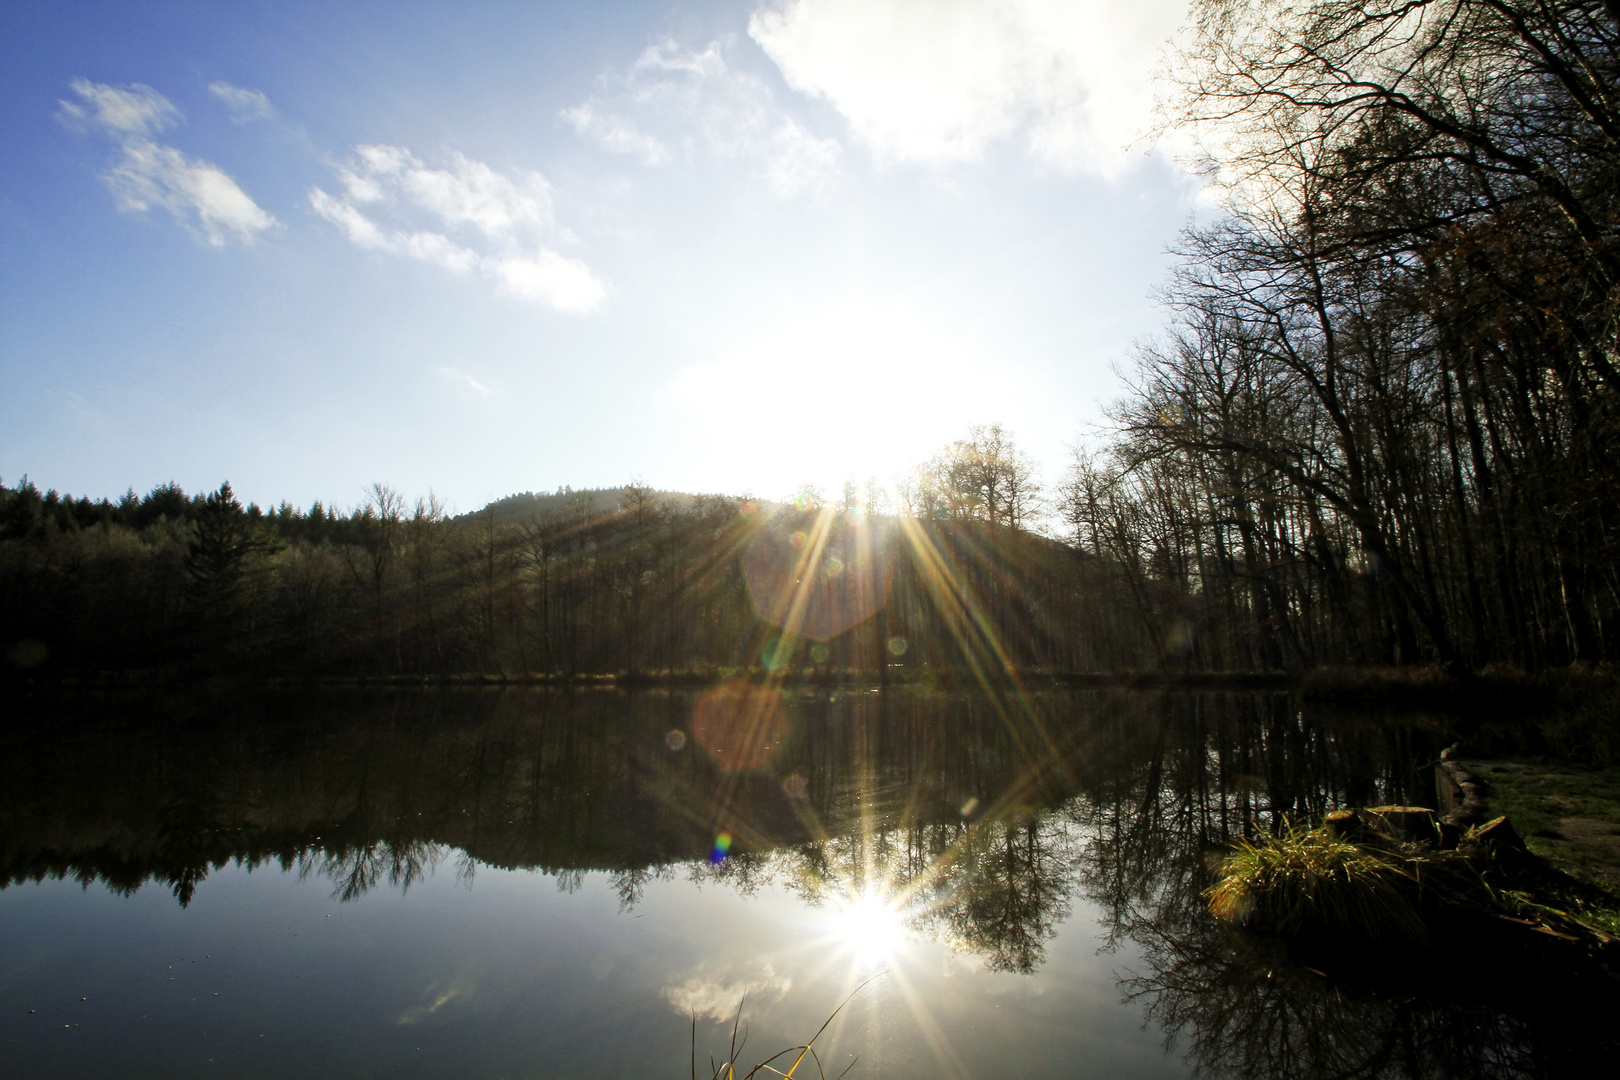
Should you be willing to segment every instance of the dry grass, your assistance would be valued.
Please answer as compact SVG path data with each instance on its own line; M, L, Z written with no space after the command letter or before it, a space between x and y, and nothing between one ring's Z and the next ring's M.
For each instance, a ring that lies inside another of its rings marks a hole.
M741 1075L744 1080L765 1076L788 1078L808 1075L808 1068L801 1074L800 1069L808 1059L815 1068L819 1080L825 1080L826 1075L815 1044L851 999L869 984L888 973L886 969L871 976L855 987L834 1010L806 1043L789 1047L756 1064ZM746 1045L746 1032L740 1030L743 1002L739 1001L738 1009L732 1030L730 1046L725 1060L718 1063L710 1056L711 1080L738 1080L738 1060ZM696 1043L696 1019L694 1015L692 1035L692 1080L697 1080ZM840 1079L857 1064L857 1057L837 1075ZM792 1060L785 1070L776 1066L790 1056Z
M1227 922L1290 939L1364 941L1390 945L1427 943L1428 931L1412 898L1420 886L1419 874L1386 852L1365 849L1323 828L1304 830L1289 827L1283 834L1257 844L1241 839L1223 864L1220 880L1206 892L1211 912Z
M1620 935L1620 908L1613 895L1567 875L1530 854L1497 851L1498 844L1476 828L1463 836L1456 849L1441 849L1363 831L1351 838L1332 828L1290 829L1260 842L1239 841L1224 862L1217 882L1205 894L1211 913L1228 923L1313 949L1325 946L1342 953L1364 945L1378 949L1429 946L1435 933L1444 936L1457 917L1487 916L1487 926L1504 920L1599 944Z

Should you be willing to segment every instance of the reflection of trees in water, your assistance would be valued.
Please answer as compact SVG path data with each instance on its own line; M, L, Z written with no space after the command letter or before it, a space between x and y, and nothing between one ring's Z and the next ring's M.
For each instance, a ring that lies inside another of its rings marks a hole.
M301 854L297 863L299 881L318 875L334 882L333 898L345 902L357 899L384 883L405 893L415 884L431 874L448 855L448 849L441 845L415 840L400 842L383 841L326 851L309 851Z
M807 842L864 843L861 856L908 880L951 873L956 891L1006 912L1026 903L1023 881L1052 879L1049 810L1077 791L1114 809L1125 826L1120 857L1148 858L1186 815L1185 792L1223 785L1230 794L1217 808L1221 833L1249 830L1271 804L1304 807L1346 797L1334 777L1361 775L1354 769L1323 769L1318 760L1352 752L1382 759L1387 748L1326 740L1276 696L949 693L910 688L882 693L795 693L783 697L790 730L769 769L734 775L718 768L694 742L673 751L665 736L690 722L693 695L543 692L272 696L218 705L219 720L171 724L166 703L147 722L54 722L67 736L30 745L28 770L8 773L0 804L9 827L0 852L8 881L57 872L127 881L200 873L229 860L297 866L307 850L342 853L431 842L493 866L608 872L627 901L636 902L656 869L703 859L720 830L738 836L732 857L701 872L743 887L757 876L751 855L802 848ZM1180 776L1203 759L1185 748L1200 738L1220 780ZM1011 829L993 843L966 821Z
M1477 1078L1481 1080L1548 1075L1545 1062L1539 1062L1535 1034L1524 1022L1487 1006L1345 991L1308 969L1290 964L1276 945L1213 927L1194 910L1160 912L1166 922L1140 924L1131 935L1143 948L1148 973L1125 981L1126 996L1146 1001L1149 1019L1185 1039L1190 1060L1205 1072L1241 1077L1312 1078L1345 1077ZM1181 914L1178 926L1168 921Z
M977 822L907 822L896 825L868 821L852 832L789 847L770 857L744 860L733 870L727 862L695 871L704 880L725 881L748 891L770 880L786 885L812 905L846 905L867 897L894 908L907 931L982 957L989 970L1030 974L1045 962L1045 945L1069 912L1078 850L1076 833L1062 817L1048 812L1024 812L1008 817L990 817Z
M772 884L786 885L811 903L836 903L874 891L899 900L908 929L983 958L988 970L1033 973L1078 894L1099 905L1108 943L1140 950L1140 970L1122 985L1205 1072L1241 1076L1526 1076L1541 1068L1535 1031L1497 1008L1426 998L1395 999L1340 989L1217 927L1203 906L1212 861L1233 837L1268 832L1289 816L1315 816L1343 803L1422 801L1432 748L1421 731L1364 718L1307 717L1284 696L1207 696L1100 699L1071 715L1063 762L1030 754L1031 734L1008 730L995 714L974 724L897 707L815 708L816 725L802 724L777 771L809 778L802 799L787 798L772 777L723 776L667 749L662 737L680 718L660 717L642 741L621 726L606 733L554 718L478 729L457 741L457 755L416 773L432 781L407 793L378 787L379 760L400 753L397 743L345 782L345 811L333 826L352 836L422 818L470 862L469 848L484 860L545 867L565 891L577 890L591 869L604 871L623 912L641 904L651 883L675 876L748 894ZM411 846L409 838L350 845L315 865L345 899L382 885L405 888L445 856L446 846ZM713 835L724 826L751 838L718 863L706 857Z
M675 751L665 737L690 721L690 695L529 693L376 696L351 707L321 699L293 721L283 711L189 731L134 725L86 731L29 749L30 770L8 770L0 795L0 882L68 875L130 891L146 880L164 881L184 903L213 866L270 864L331 881L337 899L354 899L375 888L408 888L452 858L464 883L477 865L543 870L568 892L600 872L626 910L643 903L653 883L676 875L746 893L779 883L820 904L878 889L900 900L910 929L981 957L992 971L1035 972L1078 896L1098 906L1109 944L1142 950L1141 971L1125 985L1207 1070L1256 1075L1520 1075L1529 1034L1496 1011L1338 994L1224 940L1202 907L1210 860L1236 836L1267 832L1287 815L1315 816L1338 804L1425 801L1433 744L1423 728L1305 712L1285 695L1051 693L1018 698L906 690L876 694L786 696L789 731L769 769L727 774L692 742ZM728 857L715 864L708 855L720 831L737 837Z
M1077 835L1060 816L1033 813L1022 820L1000 820L981 824L970 832L968 841L944 860L939 902L934 910L948 940L967 951L982 955L989 970L1030 974L1046 960L1046 944L1069 913L1079 848Z
M612 872L609 876L609 884L619 898L619 912L623 914L631 910L642 901L648 882L670 880L675 875L670 867L639 867Z
M1221 927L1209 916L1202 893L1231 838L1275 830L1288 816L1315 817L1336 805L1427 801L1433 796L1421 769L1434 755L1421 730L1382 725L1368 718L1303 717L1282 698L1233 698L1177 702L1136 730L1133 751L1115 758L1069 807L1087 837L1079 867L1083 892L1100 907L1109 947L1133 945L1141 952L1140 971L1126 976L1121 986L1202 1072L1239 1077L1488 1078L1550 1075L1548 1034L1511 1012L1478 999L1410 990L1386 994L1337 984L1289 962L1279 948Z
M155 820L156 847L161 868L154 876L169 886L182 907L188 906L198 885L205 879L213 866L223 864L250 829L215 793L201 788L188 788L177 792L158 809ZM132 893L138 885L120 891Z
M1317 814L1348 802L1406 801L1425 781L1418 767L1433 754L1406 728L1359 718L1348 724L1317 722L1282 694L1093 697L1061 733L1061 758L1032 754L1033 734L987 724L974 740L932 739L914 729L892 756L869 746L862 760L883 764L869 773L867 794L844 792L845 803L870 809L852 814L838 834L787 847L768 863L704 868L701 876L754 888L767 866L812 902L834 901L876 888L901 902L910 929L982 957L989 970L1031 973L1045 963L1047 943L1070 913L1076 888L1101 907L1110 944L1124 944L1143 927L1143 913L1168 909L1201 918L1210 857L1235 836L1268 830L1288 816ZM982 801L984 810L971 824L956 810L966 795Z
M684 864L685 874L688 880L699 885L723 885L742 896L753 896L760 888L779 882L781 877L778 859L770 853L744 852L734 854L719 862L704 859Z

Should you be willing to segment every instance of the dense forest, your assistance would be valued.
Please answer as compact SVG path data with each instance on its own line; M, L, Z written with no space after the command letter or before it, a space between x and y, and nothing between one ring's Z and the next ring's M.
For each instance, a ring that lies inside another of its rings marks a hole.
M1062 507L1082 548L1198 602L1202 646L1216 665L1422 662L1539 667L1612 659L1620 645L1620 484L1620 336L1620 4L1595 0L1314 0L1301 4L1227 0L1195 5L1191 40L1173 66L1179 91L1164 122L1199 137L1204 172L1226 196L1219 219L1184 234L1179 267L1163 294L1172 322L1160 341L1142 350L1108 445L1079 456Z
M1147 646L1118 575L1096 560L1023 527L1036 499L1028 464L1002 429L991 425L941 451L899 500L849 484L835 501L805 490L791 503L773 506L740 497L671 495L635 483L617 490L514 497L455 519L432 497L411 503L381 483L352 511L244 508L228 486L190 497L173 484L118 501L64 498L26 483L0 491L0 625L15 667L68 671L124 669L285 674L712 674L725 671L908 674L946 671L985 681L1031 669L1108 670L1142 664Z
M1183 234L1176 273L1162 291L1170 326L1140 353L1109 426L1078 448L1070 471L1045 493L1005 430L981 426L934 457L897 493L857 489L777 507L739 498L670 496L642 487L548 499L525 515L500 504L452 521L432 498L412 503L381 484L353 511L242 508L228 487L190 498L172 485L116 502L63 499L24 483L0 493L0 628L14 665L67 669L167 667L342 672L941 669L975 674L1032 669L1298 670L1325 664L1540 668L1611 660L1620 644L1620 84L1620 7L1613 2L1223 0L1196 5L1163 124L1194 138L1221 212Z

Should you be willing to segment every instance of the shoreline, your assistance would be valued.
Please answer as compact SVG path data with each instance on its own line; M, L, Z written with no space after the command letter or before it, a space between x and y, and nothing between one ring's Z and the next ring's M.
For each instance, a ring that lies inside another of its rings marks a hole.
M339 674L306 674L250 673L224 675L187 672L115 671L49 676L15 676L9 681L13 688L152 689L373 687L378 688L503 687L613 688L618 689L703 688L738 680L787 687L880 689L887 686L921 686L948 689L1016 688L1021 687L1168 690L1290 691L1302 686L1302 674L1285 672L1226 672L1184 673L1141 671L1099 672L1022 671L987 674L949 669L909 668L886 672L811 669L774 673L759 668L596 673L486 672Z
M1556 704L1567 695L1595 688L1620 688L1620 676L1604 667L1568 667L1533 672L1492 670L1452 672L1433 666L1398 668L1322 667L1299 671L1172 671L1168 670L1062 671L1039 669L987 672L962 669L894 665L886 671L814 667L773 672L763 667L604 672L476 671L420 673L300 673L253 671L225 674L172 669L134 669L44 674L13 670L0 684L26 688L79 687L198 688L212 686L587 686L632 688L713 685L737 679L787 686L841 686L930 685L943 687L1044 686L1115 689L1295 690L1307 701L1451 708L1485 702L1501 706L1507 696L1517 705Z

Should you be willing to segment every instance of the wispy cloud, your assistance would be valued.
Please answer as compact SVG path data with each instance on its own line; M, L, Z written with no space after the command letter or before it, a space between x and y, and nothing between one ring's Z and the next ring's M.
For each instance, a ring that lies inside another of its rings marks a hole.
M60 101L61 117L70 124L97 129L113 136L132 136L149 137L175 126L183 119L178 109L166 98L150 87L140 84L133 84L121 87L95 83L79 78L71 82L70 87L80 98L79 102Z
M155 205L165 207L177 220L190 224L193 219L209 244L222 247L231 240L250 245L259 233L276 225L276 219L256 204L229 175L212 163L188 157L174 148L136 138L123 144L121 157L109 174L109 181L123 208L142 212Z
M750 977L725 978L701 974L686 980L682 985L663 988L662 993L674 1011L683 1015L705 1016L717 1021L731 1020L744 996L757 1002L761 995L779 1000L791 989L791 980L776 975L772 966L765 963L757 975Z
M633 157L648 166L662 165L678 154L702 150L722 158L749 161L776 194L787 199L822 188L836 179L841 148L835 139L818 138L784 110L769 87L759 79L728 64L719 41L695 51L668 40L647 48L627 70L606 72L602 77L602 92L561 114L578 133L608 151Z
M211 94L225 104L231 115L233 122L240 124L258 120L273 119L278 114L264 93L236 86L226 81L216 81L207 87Z
M431 168L405 148L387 145L360 145L351 159L338 168L339 194L311 187L308 198L314 212L337 227L354 246L427 262L455 274L477 273L493 283L498 292L569 313L587 313L600 307L606 300L606 288L584 263L544 246L554 233L552 188L539 172L507 175L457 153L444 168Z
M593 98L575 107L564 111L562 115L580 135L596 143L609 152L636 157L648 166L661 165L670 158L670 150L662 141L638 128L628 118L613 111L611 107L599 99Z
M481 397L488 397L493 396L494 392L491 388L471 375L456 367L448 366L436 369L439 375L454 384Z
M397 1024L403 1026L415 1025L430 1018L451 1003L468 995L468 988L458 984L442 990L431 986L424 990L420 1003L404 1010L396 1019Z
M1174 34L1187 6L1185 0L1145 0L1132 4L1092 0L767 0L750 16L749 35L772 57L791 86L828 101L844 115L855 134L881 155L894 159L936 163L975 160L994 139L1018 139L1037 157L1061 168L1115 176L1128 165L1127 148L1150 126L1154 101L1152 79L1162 44Z
M183 121L172 102L148 86L137 84L119 87L77 79L70 84L79 100L60 102L59 118L70 127L103 135L117 142L119 150L105 179L122 209L141 213L157 205L169 211L181 223L198 232L210 244L220 248L232 241L250 245L260 233L278 224L275 218L256 204L229 175L211 162L193 158L172 147L156 142L153 137Z

